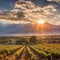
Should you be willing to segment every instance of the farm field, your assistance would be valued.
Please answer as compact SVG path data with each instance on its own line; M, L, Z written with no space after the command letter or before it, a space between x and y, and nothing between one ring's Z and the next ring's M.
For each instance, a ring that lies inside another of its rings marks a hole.
M0 45L0 60L60 60L60 44L54 43L48 43L50 44L47 43L45 44L33 44L29 45L31 44L27 45Z

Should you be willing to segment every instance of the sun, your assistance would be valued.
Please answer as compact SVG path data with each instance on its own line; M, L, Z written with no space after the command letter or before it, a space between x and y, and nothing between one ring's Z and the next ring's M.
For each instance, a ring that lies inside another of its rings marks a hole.
M46 22L43 20L39 20L38 23L40 24L44 24Z

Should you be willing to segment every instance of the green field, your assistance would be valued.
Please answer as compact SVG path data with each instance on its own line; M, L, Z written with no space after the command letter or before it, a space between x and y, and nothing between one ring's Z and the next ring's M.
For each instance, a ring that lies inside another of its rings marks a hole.
M49 36L23 36L17 37L19 36L14 36L10 37L8 36L2 37L4 36L0 37L0 60L60 60L60 36L53 36L55 35L51 36L47 35Z
M48 43L44 44L40 44L26 45L0 45L0 60L60 60L60 44L55 44L57 43L53 44L51 43L47 44Z

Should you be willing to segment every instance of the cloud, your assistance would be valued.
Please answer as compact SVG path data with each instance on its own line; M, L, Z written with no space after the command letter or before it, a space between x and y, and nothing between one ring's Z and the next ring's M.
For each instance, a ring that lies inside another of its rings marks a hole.
M25 12L26 15L27 16L27 19L30 19L30 20L36 20L36 19L38 20L38 19L41 19L42 17L47 17L47 15L53 15L54 12L56 12L55 6L52 5L48 5L43 7L39 7L39 6L37 6L36 4L32 3L32 1L29 0L29 1L24 1L24 0L23 1L19 1L16 3L16 5L15 5L15 9L18 9L18 11L21 11L22 10L23 12ZM20 10L19 10L20 9Z
M60 3L60 0L49 0L47 1L51 1L55 2Z
M0 12L0 19L13 20L19 20L23 19L24 15L24 13L22 12L16 12L6 11L2 11L4 12Z
M8 11L0 11L0 19L3 19L15 21L19 21L23 20L24 21L32 22L36 21L40 19L49 20L51 17L51 20L55 20L52 18L56 17L56 13L58 16L59 12L58 14L59 8L59 4L60 6L59 0L46 0L42 1L42 0L37 1L38 0L31 0L33 1L29 0L18 0L15 4L14 8L12 10ZM42 4L43 7L41 7L41 5L37 5L36 2L39 4L40 3ZM34 1L35 1L35 2L34 3ZM57 10L57 8L58 8L58 9ZM57 17L57 19L58 19L58 18ZM38 3L38 2L39 2L39 3Z

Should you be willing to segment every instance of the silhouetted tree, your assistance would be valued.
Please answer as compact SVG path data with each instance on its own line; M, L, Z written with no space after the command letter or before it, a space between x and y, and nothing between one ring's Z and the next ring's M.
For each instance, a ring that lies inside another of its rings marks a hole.
M30 44L33 44L37 42L37 40L36 36L31 36L29 40L30 40Z

